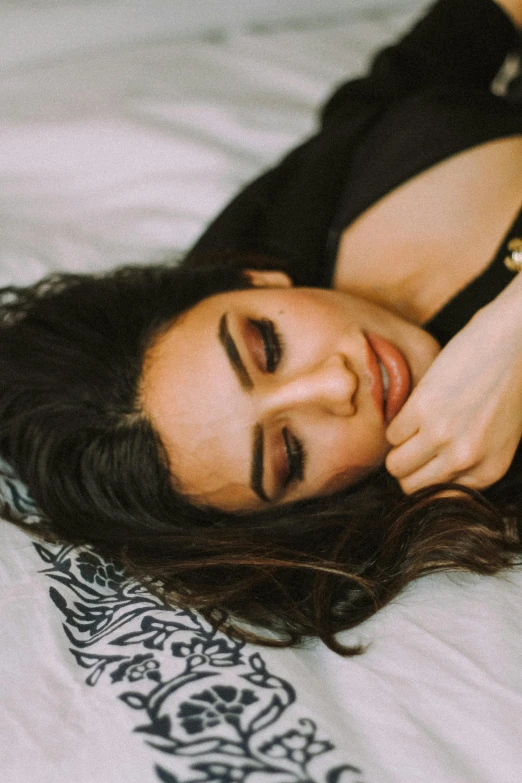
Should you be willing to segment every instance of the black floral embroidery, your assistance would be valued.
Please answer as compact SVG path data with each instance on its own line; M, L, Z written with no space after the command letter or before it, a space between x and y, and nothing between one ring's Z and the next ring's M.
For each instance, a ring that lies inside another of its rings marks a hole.
M107 563L101 560L101 558L88 551L83 551L78 554L77 563L78 569L84 580L91 584L95 584L113 591L117 590L125 581L125 575L122 569L118 569L111 563Z
M119 682L125 679L129 682L135 682L146 678L158 681L160 678L159 667L159 663L154 659L153 654L136 655L130 660L123 662L111 675L111 679L113 683Z
M302 716L292 684L268 670L263 657L248 646L218 633L195 612L165 607L160 600L127 577L123 570L89 549L33 544L44 565L42 572L51 582L50 597L64 618L63 628L78 665L87 670L86 684L93 687L104 681L113 689L116 696L139 717L135 730L159 757L151 774L164 783L363 783L361 769L340 761L338 752L313 720ZM0 498L27 521L36 518L36 509L9 467L0 462Z
M174 656L186 658L190 655L198 655L203 656L210 665L221 667L229 666L233 666L239 663L240 659L240 646L231 647L223 638L215 640L208 643L195 637L188 643L173 643L171 649Z
M239 691L234 687L223 685L217 685L193 695L189 701L182 703L178 713L181 724L188 734L200 733L206 728L213 728L225 721L239 728L240 720L245 708L259 701L252 690L246 689Z
M274 758L281 758L287 756L304 769L306 768L312 758L333 749L333 745L327 741L319 741L316 737L316 725L310 720L301 719L299 723L302 728L300 731L293 729L281 735L275 736L272 740L261 747L261 751Z

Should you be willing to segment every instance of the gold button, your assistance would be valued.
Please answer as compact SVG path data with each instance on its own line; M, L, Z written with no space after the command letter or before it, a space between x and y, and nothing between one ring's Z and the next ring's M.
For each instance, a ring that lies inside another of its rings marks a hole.
M504 264L510 271L519 272L522 270L522 238L513 238L508 244L507 248L510 254L504 258Z

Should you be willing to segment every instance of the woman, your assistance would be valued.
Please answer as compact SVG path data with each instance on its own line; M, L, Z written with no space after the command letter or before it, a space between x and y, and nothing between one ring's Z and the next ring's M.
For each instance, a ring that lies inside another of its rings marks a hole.
M345 84L326 105L319 133L242 192L213 223L180 267L128 268L100 278L60 276L24 291L4 291L0 402L0 452L14 464L44 515L40 533L96 547L106 556L122 559L135 574L179 604L200 608L215 624L259 641L264 638L236 626L242 619L276 632L272 644L292 643L317 634L333 649L346 652L333 635L368 618L416 576L438 569L458 568L493 574L521 551L512 524L521 502L516 452L522 435L521 282L503 260L518 268L522 170L522 105L488 89L508 53L519 47L522 3L514 0L476 0L471 14L468 0L440 0L410 34L378 56L368 77ZM496 508L474 490L487 488Z

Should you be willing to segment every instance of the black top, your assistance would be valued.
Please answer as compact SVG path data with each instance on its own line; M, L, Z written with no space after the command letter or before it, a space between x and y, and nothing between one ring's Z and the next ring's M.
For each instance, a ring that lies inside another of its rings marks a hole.
M489 88L509 52L518 51L522 40L510 17L492 0L454 0L438 0L420 22L398 43L383 50L375 57L368 75L342 85L323 108L319 133L291 152L276 166L247 186L212 223L189 254L213 251L257 252L284 259L296 284L330 287L341 232L375 202L413 176L459 152L494 139L522 133L522 101L494 95ZM503 265L504 245L499 251L495 271L487 270L442 310L426 327L444 343L460 329L478 308L495 297L513 275ZM519 223L509 232L522 234Z

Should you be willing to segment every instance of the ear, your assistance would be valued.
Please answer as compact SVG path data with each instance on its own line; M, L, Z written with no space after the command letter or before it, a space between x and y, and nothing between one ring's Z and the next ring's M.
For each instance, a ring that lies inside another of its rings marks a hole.
M284 272L277 270L253 270L249 269L244 272L245 275L249 280L253 287L260 288L287 288L292 287L293 284L291 278Z

